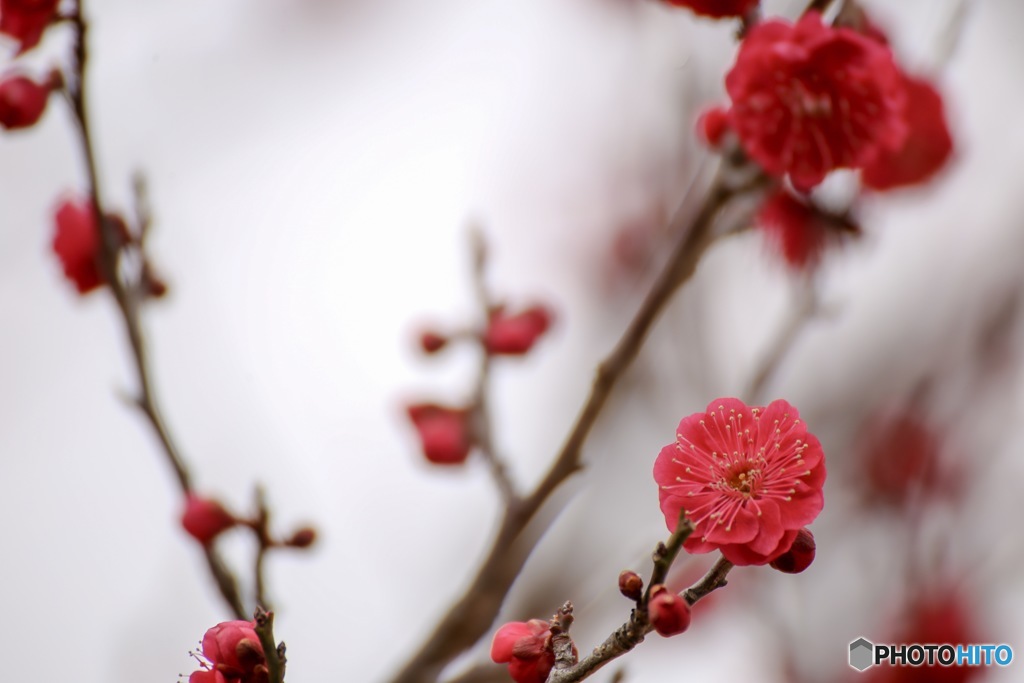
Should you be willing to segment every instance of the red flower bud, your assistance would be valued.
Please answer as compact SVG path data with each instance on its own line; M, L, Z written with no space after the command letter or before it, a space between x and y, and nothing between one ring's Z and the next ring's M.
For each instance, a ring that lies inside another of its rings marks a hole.
M682 633L690 626L691 614L690 608L685 599L662 586L656 586L652 591L648 606L648 611L651 623L656 631L663 637L668 637Z
M59 206L55 215L56 233L53 240L52 247L62 264L66 277L74 283L80 294L85 294L99 287L104 281L98 266L98 256L101 238L94 214L92 202L87 198L74 198L63 201Z
M266 658L263 648L252 622L238 620L220 623L207 631L202 640L203 655L212 665L212 670L222 674L225 680L251 682L265 681ZM218 679L208 676L202 683L213 683Z
M37 45L45 29L55 17L59 0L0 0L0 32L8 35L18 40L20 44L19 54Z
M285 543L287 546L297 548L308 548L316 541L316 531L311 527L305 527L296 531Z
M431 354L436 353L446 346L449 340L448 338L433 331L424 331L420 338L420 345L424 352Z
M461 464L465 461L472 447L471 429L469 423L470 412L466 409L454 408L433 404L416 404L408 406L407 411L409 417L419 434L423 453L427 460L436 464L449 465Z
M0 80L0 125L9 130L31 127L40 119L45 109L51 89L48 83L44 84L38 83L23 75L11 75Z
M182 525L186 531L203 545L208 545L222 532L238 524L238 520L225 509L219 502L190 494L186 500L186 506L181 521Z
M712 148L716 148L720 146L725 136L730 131L728 111L722 107L714 107L704 111L699 115L696 126L697 135L706 145Z
M551 323L552 316L549 310L542 306L533 306L513 315L508 315L502 309L493 314L483 337L483 344L488 353L496 355L523 355L531 350L538 338L547 331Z
M801 573L811 565L815 556L816 544L812 533L805 527L800 529L790 549L771 562L770 566L779 571L792 574Z
M618 584L620 592L623 596L635 601L641 599L643 588L643 580L636 572L629 570L623 570L620 574L618 580Z
M528 622L511 622L504 625L497 631L492 642L491 655L493 661L500 664L508 663L510 676L517 683L545 683L554 663L554 654L551 643L550 625L545 621L535 619Z

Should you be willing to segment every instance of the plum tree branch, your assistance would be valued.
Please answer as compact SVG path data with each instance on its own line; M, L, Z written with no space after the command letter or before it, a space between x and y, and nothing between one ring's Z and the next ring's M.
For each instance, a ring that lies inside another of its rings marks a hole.
M480 639L495 620L507 593L524 565L536 539L522 539L522 533L549 498L567 479L582 467L582 448L617 382L632 365L655 323L676 291L693 275L701 258L713 240L713 227L717 214L734 197L764 182L760 174L747 184L738 187L725 184L720 173L713 182L699 211L692 217L681 211L673 221L672 231L681 237L628 327L609 355L599 364L589 393L576 420L542 480L516 505L507 506L489 551L472 580L420 647L393 678L392 683L433 683L450 662Z

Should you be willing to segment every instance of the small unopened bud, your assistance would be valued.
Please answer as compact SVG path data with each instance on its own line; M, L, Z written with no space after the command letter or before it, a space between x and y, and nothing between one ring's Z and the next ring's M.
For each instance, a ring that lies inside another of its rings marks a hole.
M208 545L222 532L233 527L238 523L237 519L232 515L217 501L189 494L186 500L186 505L181 521L182 525L186 531L203 545Z
M420 345L424 352L430 354L436 353L443 349L447 344L450 339L433 331L424 331L420 337Z
M297 548L308 548L316 541L316 531L311 527L305 527L296 531L285 543L286 546Z
M807 569L814 560L816 549L816 544L812 533L805 526L798 533L790 549L770 563L771 567L781 572L793 574L800 573Z
M627 598L636 601L641 598L643 589L643 580L636 572L629 570L624 570L619 574L618 583L620 593Z
M668 637L682 633L688 629L691 619L691 613L690 608L684 598L668 590L663 586L659 586L652 590L648 606L648 612L652 626L662 637Z
M141 274L141 282L143 294L150 298L162 298L167 294L168 286L166 282L158 275L154 271L150 264L147 261L143 266Z

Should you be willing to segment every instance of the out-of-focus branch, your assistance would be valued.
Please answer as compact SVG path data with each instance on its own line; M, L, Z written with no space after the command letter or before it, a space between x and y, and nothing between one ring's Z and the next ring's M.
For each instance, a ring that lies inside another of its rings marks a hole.
M65 92L77 125L79 145L85 162L94 219L100 230L99 267L116 304L129 341L138 388L133 400L150 424L184 495L192 491L191 476L166 425L154 391L140 319L140 307L144 294L135 282L126 281L121 275L122 237L104 210L98 170L87 107L87 40L88 26L83 14L83 0L79 0L71 14L65 18L73 25L73 48L72 77L65 80ZM208 566L222 596L236 617L242 619L246 614L238 588L238 582L213 547L206 547L205 552ZM140 229L148 224L148 208L140 201L137 210L144 219Z
M756 366L744 396L748 403L764 402L763 393L766 386L784 361L795 341L818 312L817 294L813 282L808 279L802 286L796 306L789 314L785 322Z
M474 442L486 463L506 506L514 509L519 503L519 497L505 465L494 445L488 394L490 384L492 356L480 341L480 362L472 403ZM497 305L490 293L486 285L487 249L482 235L475 227L470 233L473 263L473 279L477 302L485 329L497 309Z
M655 322L679 287L693 275L702 256L712 241L714 219L729 200L764 180L756 177L749 186L735 187L727 185L719 175L711 185L701 209L692 217L682 213L673 221L672 233L683 235L617 345L599 366L589 394L575 422L546 474L531 493L517 505L507 507L487 556L461 596L441 619L433 632L393 679L393 683L432 683L452 660L480 639L496 618L505 596L524 565L535 539L522 539L521 534L559 486L581 468L582 447L617 382L631 366Z

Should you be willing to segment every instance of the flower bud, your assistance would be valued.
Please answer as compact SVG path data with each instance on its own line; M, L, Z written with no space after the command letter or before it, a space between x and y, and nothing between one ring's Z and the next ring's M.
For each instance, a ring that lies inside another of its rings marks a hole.
M433 331L424 331L420 337L420 346L425 353L432 354L437 353L447 345L449 339L446 337Z
M182 525L186 531L203 545L207 546L222 532L234 526L238 523L237 519L232 515L217 501L189 494L186 501L186 506L181 521Z
M552 320L552 314L547 308L538 305L526 309L511 316L500 309L492 315L488 327L483 336L482 342L487 352L493 355L523 355L530 351L536 342L550 327Z
M682 633L689 627L691 619L690 608L684 598L668 590L663 586L656 586L652 591L648 606L648 612L651 623L656 631L665 638Z
M636 572L629 570L624 570L619 574L618 583L620 593L627 598L636 601L641 598L643 589L643 580Z
M728 111L722 107L714 107L704 111L699 115L696 125L696 133L700 140L709 147L713 149L720 147L729 129Z
M445 465L455 465L463 463L467 458L472 447L471 429L469 423L470 410L426 403L407 406L407 414L418 432L424 456L431 463Z
M11 75L0 80L0 125L9 130L31 127L38 122L45 110L51 89L49 83L38 83L23 75Z
M779 571L792 574L800 573L807 569L813 561L815 556L816 546L813 534L805 527L800 529L790 549L771 562L770 566Z
M297 548L308 548L316 541L316 531L311 527L305 527L296 531L285 543L286 546Z

